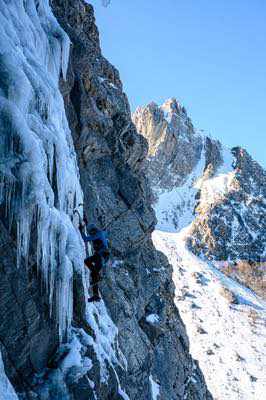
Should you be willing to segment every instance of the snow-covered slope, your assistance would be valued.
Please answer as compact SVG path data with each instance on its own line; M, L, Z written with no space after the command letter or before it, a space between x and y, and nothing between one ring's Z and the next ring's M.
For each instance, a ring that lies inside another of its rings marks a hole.
M184 227L190 224L194 219L195 197L198 191L198 182L204 171L205 159L203 151L194 170L190 173L188 177L182 185L169 190L156 187L154 190L157 201L156 202L156 213L158 220L158 229L169 231L182 229Z
M209 263L205 262L190 252L186 246L186 236L189 232L189 228L177 233L156 230L153 236L153 240L157 248L167 255L169 261L173 266L173 278L176 288L176 302L187 328L193 357L198 360L211 392L216 400L258 400L264 398L266 391L266 303L248 289L222 274ZM236 304L231 303L223 295L225 288L232 293Z
M205 172L206 164L206 153L205 142L206 138L202 136L203 147L201 152L200 157L192 171L183 181L180 185L168 189L162 188L157 184L154 188L154 192L156 199L156 213L158 220L158 228L169 231L173 229L176 231L180 230L192 223L195 218L195 209L198 203L196 197L199 192L201 203L208 207L215 203L221 201L227 196L229 192L234 190L233 180L235 175L233 167L234 158L230 150L225 147L221 147L221 162L214 176L209 177Z

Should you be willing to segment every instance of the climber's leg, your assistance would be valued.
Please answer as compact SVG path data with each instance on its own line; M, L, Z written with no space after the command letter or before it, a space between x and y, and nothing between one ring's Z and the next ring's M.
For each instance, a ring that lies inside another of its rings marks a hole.
M102 267L102 259L100 255L96 253L93 256L89 257L84 261L86 265L90 270L91 274L91 282L93 293L93 297L89 298L89 302L98 301L100 300L99 292L98 283L100 279L100 271Z

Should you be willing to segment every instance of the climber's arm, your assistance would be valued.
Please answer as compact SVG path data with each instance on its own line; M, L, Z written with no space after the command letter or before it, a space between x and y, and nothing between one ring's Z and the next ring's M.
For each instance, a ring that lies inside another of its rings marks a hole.
M86 227L80 224L79 226L79 230L81 234L82 238L85 241L83 242L88 242L93 240L93 237L90 235L86 235L84 232L84 227Z

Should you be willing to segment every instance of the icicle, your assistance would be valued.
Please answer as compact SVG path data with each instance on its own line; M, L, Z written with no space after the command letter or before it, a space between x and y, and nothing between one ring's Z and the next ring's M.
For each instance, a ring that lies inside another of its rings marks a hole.
M51 185L52 181L53 166L54 160L54 146L49 143L48 146L47 156L48 166L48 178L50 182Z
M65 33L62 40L61 60L61 64L62 74L65 81L66 81L67 71L69 59L70 43L70 41L67 35Z
M21 234L21 226L18 220L17 222L17 268L19 268L21 261L21 252L22 248L21 239L22 239Z

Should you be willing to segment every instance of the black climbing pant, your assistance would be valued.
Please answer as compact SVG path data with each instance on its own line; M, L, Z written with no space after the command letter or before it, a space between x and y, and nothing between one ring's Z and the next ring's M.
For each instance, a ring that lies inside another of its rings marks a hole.
M102 258L99 254L95 253L95 254L89 257L84 260L85 265L88 267L91 273L91 281L93 289L93 296L99 297L99 292L98 283L100 279L100 272L102 268L103 264L103 262Z

